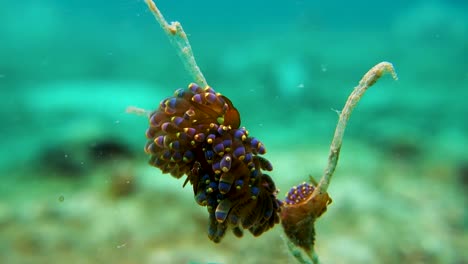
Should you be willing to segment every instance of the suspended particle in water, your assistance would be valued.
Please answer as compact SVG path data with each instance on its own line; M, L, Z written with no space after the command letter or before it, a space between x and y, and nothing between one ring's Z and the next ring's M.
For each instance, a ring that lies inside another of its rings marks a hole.
M64 202L64 196L62 195L61 194L58 198L59 203L60 202Z
M328 71L327 65L323 64L321 64L320 67L322 72L327 72L327 69Z

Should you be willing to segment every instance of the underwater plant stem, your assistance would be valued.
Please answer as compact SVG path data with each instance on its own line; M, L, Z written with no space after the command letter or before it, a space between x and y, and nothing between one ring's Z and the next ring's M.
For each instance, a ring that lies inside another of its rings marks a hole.
M301 264L319 264L319 261L317 255L313 252L309 253L308 251L305 257L302 250L295 246L293 242L292 243L289 239L286 241L288 248L288 249L292 256Z
M192 49L186 34L182 27L180 23L176 21L169 24L165 19L160 11L157 7L153 0L145 0L148 7L153 14L155 18L169 38L173 46L177 49L179 56L183 62L186 69L193 77L195 82L202 87L204 87L208 85L205 78L202 73L196 62Z
M337 165L345 129L348 121L353 110L368 88L372 86L384 73L390 73L395 80L398 79L392 64L388 62L381 62L373 67L365 74L349 96L341 112L330 148L327 166L319 183L312 196L325 193L327 191L329 184Z
M308 257L310 258L313 264L320 264L320 262L318 256L313 248L312 249L310 252L307 252Z

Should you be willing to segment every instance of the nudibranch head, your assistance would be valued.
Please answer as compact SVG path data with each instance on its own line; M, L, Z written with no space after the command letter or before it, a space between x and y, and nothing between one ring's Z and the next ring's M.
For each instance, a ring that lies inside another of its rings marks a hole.
M265 154L266 150L264 145L257 139L249 136L248 131L244 127L240 127L240 117L237 110L228 98L218 93L211 87L202 88L193 83L186 89L177 89L173 96L161 101L159 107L149 115L149 127L146 133L148 141L144 150L151 156L149 164L158 168L164 173L168 173L177 178L187 175L187 181L192 184L196 202L202 206L206 206L209 213L209 223L208 232L209 238L216 242L220 241L228 228L232 228L236 236L242 236L242 229L248 229L253 235L258 236L278 223L281 203L276 197L277 191L273 180L261 170L272 171L272 164L260 155Z

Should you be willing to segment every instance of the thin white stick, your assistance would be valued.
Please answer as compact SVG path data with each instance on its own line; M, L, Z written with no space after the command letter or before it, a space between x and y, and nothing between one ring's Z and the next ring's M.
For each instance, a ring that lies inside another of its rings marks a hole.
M208 85L206 80L200 69L197 64L190 44L186 34L182 27L180 23L176 21L169 24L164 18L162 14L157 7L153 0L145 0L148 7L170 40L173 46L175 46L182 61L187 70L192 76L197 84L203 87Z
M346 126L352 112L355 107L366 91L385 73L390 73L395 80L398 79L392 64L388 62L381 62L373 67L363 76L358 85L354 89L348 98L339 118L331 145L328 159L328 163L323 175L317 187L312 195L313 197L326 192L330 183L330 181L336 168L339 156L343 138Z

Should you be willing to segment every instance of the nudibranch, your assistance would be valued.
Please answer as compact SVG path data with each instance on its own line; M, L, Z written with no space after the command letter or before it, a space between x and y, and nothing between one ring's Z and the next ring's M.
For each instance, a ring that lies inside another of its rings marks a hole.
M281 221L284 231L288 238L297 246L309 252L313 248L315 237L315 231L314 226L315 220L319 217L326 211L327 207L332 201L326 192L313 195L317 185L317 184L311 177L311 183L303 183L290 189L290 190L287 194L280 213Z
M255 236L260 235L279 222L282 203L276 197L278 192L272 178L262 171L272 171L272 165L268 160L260 156L266 153L265 146L257 138L251 137L245 127L240 127L240 114L229 99L208 86L203 88L192 82L187 89L179 89L175 91L174 96L164 99L156 110L149 114L149 127L146 132L147 142L145 146L145 152L150 155L150 165L158 168L164 173L169 173L176 178L187 176L184 187L188 181L192 185L196 202L202 206L206 206L209 214L208 237L215 242L219 242L223 237L227 229L232 229L235 235L239 237L243 235L243 229L247 229Z

